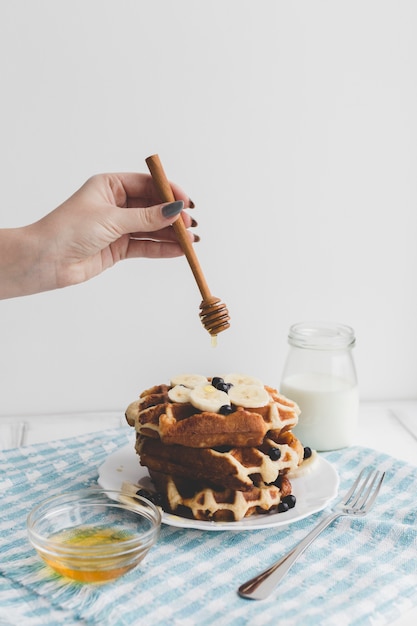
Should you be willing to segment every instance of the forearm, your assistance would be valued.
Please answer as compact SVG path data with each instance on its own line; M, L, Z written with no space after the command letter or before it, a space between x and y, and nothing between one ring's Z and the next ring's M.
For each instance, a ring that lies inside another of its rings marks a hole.
M32 225L23 227L8 229L0 229L0 299L4 299L33 294L43 290L39 267L39 248L37 238L33 231Z

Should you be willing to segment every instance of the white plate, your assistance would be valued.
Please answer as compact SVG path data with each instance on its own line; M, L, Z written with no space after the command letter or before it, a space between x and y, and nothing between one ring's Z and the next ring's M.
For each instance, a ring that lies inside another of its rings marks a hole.
M335 498L338 492L339 478L335 468L319 454L317 459L308 472L298 477L291 478L292 492L297 498L296 506L285 513L275 513L254 515L237 522L218 522L202 521L185 518L162 512L162 522L175 527L198 529L212 531L251 530L284 526L302 519L325 508L331 500ZM124 481L134 484L141 483L145 488L147 484L152 485L147 469L139 464L139 458L134 449L134 440L132 443L111 454L99 469L98 483L102 488L119 490Z

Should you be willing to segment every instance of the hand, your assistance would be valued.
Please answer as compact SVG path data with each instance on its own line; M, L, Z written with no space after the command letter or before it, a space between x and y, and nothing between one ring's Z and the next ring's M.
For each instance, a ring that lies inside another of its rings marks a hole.
M171 184L177 203L160 203L151 177L146 174L123 173L119 174L104 174L93 176L72 196L56 209L35 223L25 227L0 231L0 244L4 251L0 256L0 297L9 297L28 294L73 285L87 280L97 275L120 260L137 257L164 258L180 256L182 251L169 224L182 217L187 228L194 222L181 208L193 206L186 194L177 185ZM191 242L197 239L190 233Z

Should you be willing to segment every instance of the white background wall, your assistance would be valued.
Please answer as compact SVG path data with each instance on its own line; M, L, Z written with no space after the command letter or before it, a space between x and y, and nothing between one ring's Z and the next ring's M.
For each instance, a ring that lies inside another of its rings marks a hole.
M259 376L272 385L278 385L287 348L286 337L289 324L307 319L335 320L354 326L357 336L356 361L363 399L417 398L416 268L417 140L417 3L412 0L285 1L275 0L175 0L2 0L0 4L0 170L1 182L0 225L10 227L33 222L63 201L93 173L108 171L146 171L144 158L158 151L170 178L187 190L197 206L193 214L199 223L198 254L212 292L226 302L232 315L232 328L220 336L215 350L197 318L201 298L185 260L127 261L86 284L64 290L0 302L0 415L80 410L123 409L143 388L185 371L214 375L236 370Z

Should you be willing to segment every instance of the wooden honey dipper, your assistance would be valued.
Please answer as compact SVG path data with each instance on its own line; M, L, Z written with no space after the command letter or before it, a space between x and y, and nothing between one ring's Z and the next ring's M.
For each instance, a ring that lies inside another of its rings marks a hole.
M221 302L219 298L212 296L197 257L193 246L188 236L186 227L181 217L172 224L177 238L190 266L202 297L202 301L200 305L200 318L204 327L213 338L230 326L230 319L228 311L225 305ZM158 154L147 157L146 162L162 201L167 202L176 201Z

